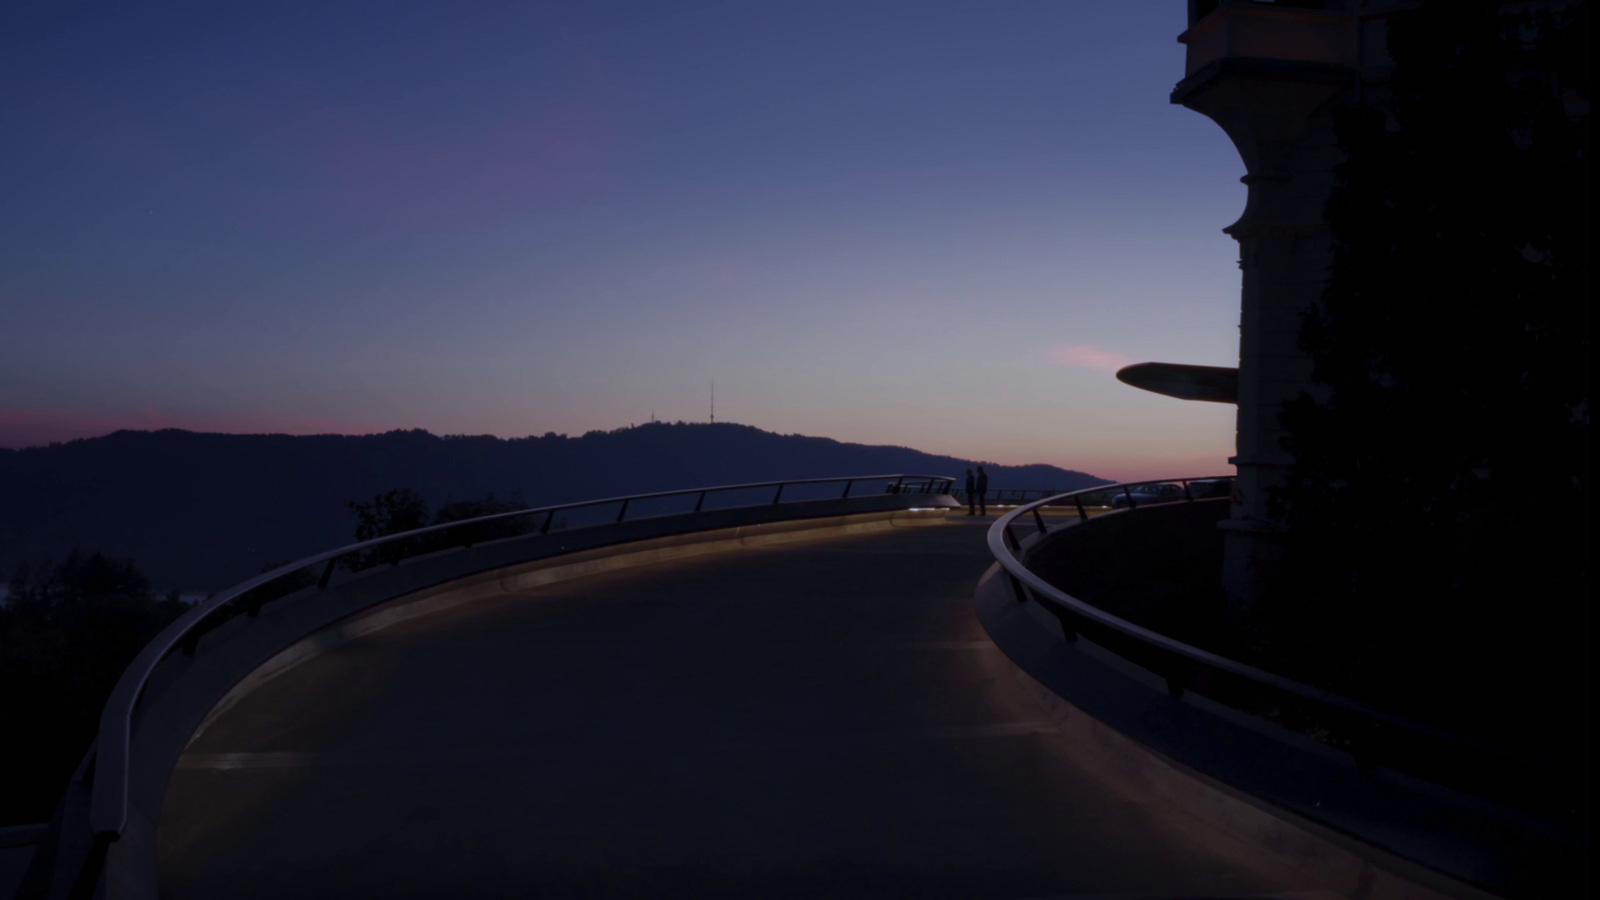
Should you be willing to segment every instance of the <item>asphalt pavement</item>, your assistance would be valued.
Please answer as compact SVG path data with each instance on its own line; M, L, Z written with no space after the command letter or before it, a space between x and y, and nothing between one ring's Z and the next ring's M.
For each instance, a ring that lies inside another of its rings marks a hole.
M973 614L973 587L990 562L982 528L963 522L650 565L544 587L395 626L317 658L274 680L219 717L187 750L171 783L159 825L162 896L175 898L548 897L978 898L1322 896L1266 854L1205 828L1179 810L1115 789L1078 765L1070 746L1021 687Z

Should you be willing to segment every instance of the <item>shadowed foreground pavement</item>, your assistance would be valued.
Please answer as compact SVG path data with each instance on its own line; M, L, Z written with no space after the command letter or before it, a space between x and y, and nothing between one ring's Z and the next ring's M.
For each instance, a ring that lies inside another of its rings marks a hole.
M1193 823L1176 810L1114 791L1074 765L1071 750L1019 687L972 613L973 588L989 562L982 527L944 524L654 565L537 589L393 627L293 669L223 715L190 747L171 783L160 825L162 892L167 897L741 896L848 897L1258 896L1308 889L1263 855Z

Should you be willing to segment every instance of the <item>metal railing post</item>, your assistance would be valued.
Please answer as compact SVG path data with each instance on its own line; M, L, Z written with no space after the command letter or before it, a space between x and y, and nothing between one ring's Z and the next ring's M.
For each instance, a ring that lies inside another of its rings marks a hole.
M1082 501L1081 496L1075 496L1074 498L1077 509L1080 516L1080 521L1086 520L1088 517Z
M846 499L849 497L853 484L853 480L847 481L843 494L842 493L841 499Z
M1022 603L1027 602L1028 598L1025 588L1020 580L1014 575L1007 573L1015 595L1017 602Z
M1189 482L1186 480L1180 482L1183 490L1184 497L1186 502L1193 502L1194 500L1190 488Z
M1075 642L1079 636L1075 618L1071 612L1053 604L1047 604L1048 608L1054 614L1062 628L1064 639L1070 643Z
M549 532L553 520L554 510L550 510L547 514L539 532L541 534L545 534Z
M779 503L785 486L784 484L779 484L774 496L772 503L775 504Z
M619 523L623 521L630 503L630 499L623 499L616 521Z
M708 492L703 489L699 494L694 510L695 514L701 512Z
M338 560L337 558L329 560L317 584L319 589L325 589L328 585Z
M1039 532L1040 534L1044 534L1047 530L1042 518L1039 507L1035 506L1032 511L1032 514Z
M1124 485L1122 489L1125 497L1127 500L1129 509L1133 509L1137 508L1137 505L1133 498L1130 490L1128 486Z

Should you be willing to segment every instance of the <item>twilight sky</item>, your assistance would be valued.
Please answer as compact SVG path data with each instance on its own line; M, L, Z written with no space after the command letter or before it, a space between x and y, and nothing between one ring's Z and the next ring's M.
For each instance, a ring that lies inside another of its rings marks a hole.
M129 427L305 433L425 428L438 433L578 433L648 420L704 420L714 378L718 421L1016 463L1042 462L1127 478L1223 472L1232 449L1233 406L1169 400L1116 383L1111 371L1131 360L1236 365L1239 279L1236 244L1220 232L1244 207L1243 165L1217 125L1166 100L1183 67L1184 2L596 2L163 5L159 10L57 3L0 12L0 446L24 446Z

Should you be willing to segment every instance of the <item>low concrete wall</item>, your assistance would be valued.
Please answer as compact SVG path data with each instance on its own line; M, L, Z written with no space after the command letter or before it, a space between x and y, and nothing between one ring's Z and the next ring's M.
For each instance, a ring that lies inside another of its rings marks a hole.
M46 837L48 824L40 824L0 827L0 898L12 897L18 890L38 847Z
M194 655L173 654L156 667L136 715L130 748L129 817L123 835L107 849L98 895L119 900L154 898L157 894L156 827L169 778L186 745L215 715L273 677L336 646L394 624L478 600L513 593L540 585L653 562L942 521L954 502L944 495L900 494L766 505L660 517L514 538L415 558L396 566L371 569L324 589L308 588L269 604L255 617L241 615L202 637ZM42 879L30 870L27 883L54 896L66 888L60 876ZM52 833L48 845L78 836Z
M1101 596L1161 575L1163 570L1188 570L1210 567L1220 573L1224 534L1214 526L1229 513L1229 501L1225 498L1187 503L1164 504L1105 513L1081 524L1051 532L1026 551L1029 570L1075 597L1092 603Z
M1167 751L1183 741L1184 716L1164 715L1193 706L1168 695L1163 682L1153 676L1145 677L1082 638L1070 644L1062 638L1058 621L1033 603L1018 603L997 563L981 580L975 596L979 617L993 640L1012 659L1014 676L1045 710L1072 745L1075 761L1129 797L1163 803L1192 817L1199 826L1219 830L1306 873L1309 881L1337 896L1367 900L1435 900L1446 897L1487 900L1491 894L1447 878L1400 857L1359 843L1333 830L1267 804L1208 775L1130 735L1165 731Z
M1344 752L1187 691L1174 699L1161 678L1085 638L1067 642L1058 619L1036 601L1019 602L997 564L980 583L975 602L983 626L1051 711L1081 740L1085 762L1105 777L1169 800L1206 822L1252 844L1279 853L1343 895L1355 897L1487 896L1485 890L1512 896L1546 896L1587 883L1587 835L1379 766L1363 770ZM1149 581L1153 558L1169 552L1190 567L1221 551L1214 521L1226 505L1201 502L1113 513L1062 529L1024 547L1025 557L1033 570L1086 603L1097 594L1129 601L1123 587Z

